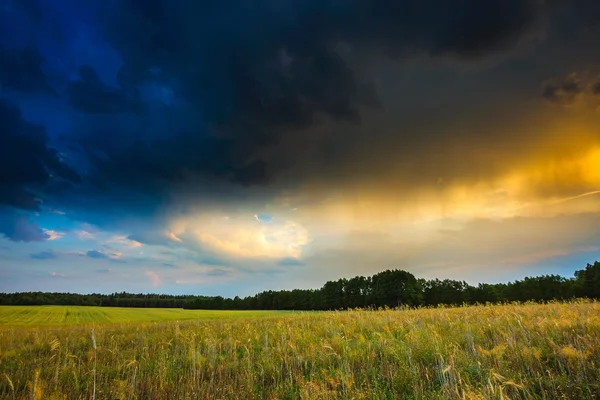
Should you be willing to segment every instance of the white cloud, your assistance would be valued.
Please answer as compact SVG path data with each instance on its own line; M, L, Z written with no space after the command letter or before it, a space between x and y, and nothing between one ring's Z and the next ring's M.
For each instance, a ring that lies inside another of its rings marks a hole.
M189 238L202 250L208 251L222 255L239 258L254 258L258 257L275 258L292 257L296 258L301 257L303 248L310 242L309 232L300 224L291 220L274 219L269 223L257 223L255 219L244 216L232 217L225 219L221 216L200 215L195 217L188 217L183 221L176 221L173 225L173 235L177 238Z
M142 246L143 245L139 242L135 240L130 239L125 235L113 235L106 239L104 242L112 244L117 244L123 246L127 248L137 248Z
M181 243L182 241L182 239L181 239L172 232L168 232L167 236L170 240L174 242Z
M60 232L58 232L54 230L42 229L43 232L48 236L47 240L50 241L56 240L59 239L64 236L64 234Z

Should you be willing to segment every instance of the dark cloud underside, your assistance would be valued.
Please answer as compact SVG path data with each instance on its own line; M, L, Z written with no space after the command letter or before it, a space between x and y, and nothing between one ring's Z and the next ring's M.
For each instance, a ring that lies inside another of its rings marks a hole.
M1 132L0 167L0 202L25 209L35 209L40 205L34 192L44 195L43 187L52 182L52 195L73 189L72 183L85 182L72 194L71 204L97 190L114 199L131 198L124 192L142 192L159 198L171 192L174 183L200 187L200 194L225 184L243 188L259 185L277 186L286 172L300 183L317 169L329 170L333 182L338 176L377 173L389 166L401 170L418 152L434 159L429 165L441 165L450 160L434 160L449 147L458 150L464 140L504 145L512 140L511 136L488 127L467 135L460 132L462 121L453 115L452 130L426 125L435 118L406 116L405 121L391 120L386 128L370 127L374 116L385 115L386 104L382 104L369 71L382 60L402 61L422 55L430 59L471 61L509 52L533 35L544 31L554 15L568 11L582 24L593 26L594 20L581 17L598 11L595 1L507 0L346 1L334 0L244 1L240 0L208 1L117 0L86 5L95 22L94 31L119 54L122 64L112 84L100 78L97 65L81 64L62 78L67 85L54 85L44 73L44 56L32 44L19 48L1 47L0 81L7 90L58 96L79 119L61 139L66 151L78 161L69 166L50 144L44 129L23 120L14 105L0 101ZM53 12L44 12L43 0L14 4L42 26L55 26L62 33L70 31L62 25L74 11L56 4ZM546 84L542 94L553 103L571 104L585 88L575 78ZM497 168L484 153L479 160L457 164L454 175L461 175L474 161L481 164L481 172ZM441 169L406 168L396 174L437 179ZM15 27L1 31L3 42L16 34ZM380 165L368 164L377 155ZM370 132L377 130L379 136L371 140ZM56 47L69 39L63 35ZM289 145L301 142L314 145ZM423 130L436 132L425 136Z
M164 168L144 168L144 178L172 180L183 170L212 175L237 183L248 184L271 182L279 173L280 165L273 165L260 158L264 148L276 145L284 135L304 135L311 141L309 128L320 125L326 120L360 122L362 109L378 106L374 90L367 78L357 73L343 56L344 48L356 51L366 47L374 48L396 59L424 53L463 58L478 58L512 47L544 18L551 6L537 1L403 1L292 1L280 3L261 1L250 4L234 0L216 3L186 1L174 4L160 1L139 2L125 1L110 20L108 36L123 56L124 64L119 74L119 81L124 90L132 90L146 82L171 85L203 118L202 124L193 132L172 135L145 147L137 143L110 158L109 165L101 164L101 172L118 170L123 178L131 175L139 178L139 171L123 162L133 157ZM214 160L205 154L205 148L213 148Z
M4 99L0 98L0 144L0 203L31 210L38 208L38 201L29 188L46 184L50 181L53 174L58 178L76 183L80 181L78 173L61 161L59 153L56 149L49 147L48 140L44 127L32 124L22 119L19 109Z

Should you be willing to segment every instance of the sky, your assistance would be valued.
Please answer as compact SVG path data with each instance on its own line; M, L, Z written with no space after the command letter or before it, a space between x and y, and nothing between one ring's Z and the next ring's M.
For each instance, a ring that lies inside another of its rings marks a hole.
M593 0L260 0L178 1L156 0L0 0L0 291L135 292L245 296L264 290L320 287L327 281L401 268L420 278L449 278L477 282L505 282L546 273L567 276L600 258L600 52L600 2Z

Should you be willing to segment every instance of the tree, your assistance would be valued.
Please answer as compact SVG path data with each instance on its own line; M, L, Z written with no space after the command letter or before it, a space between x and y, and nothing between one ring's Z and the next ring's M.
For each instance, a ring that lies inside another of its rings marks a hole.
M356 276L346 282L345 293L346 299L346 303L347 307L351 308L364 307L370 304L368 302L368 297L370 294L370 279L362 276Z
M344 288L345 284L344 280L340 280L336 281L327 281L321 290L322 296L322 305L324 309L339 309L344 308Z
M412 273L400 270L386 270L373 276L371 280L372 293L374 305L379 306L385 306L394 307L403 305L414 306L421 304L422 300L422 291L419 283Z
M322 288L315 290L297 290L267 291L243 298L238 297L230 298L186 295L134 294L125 292L108 294L88 294L29 292L25 293L0 293L0 305L88 305L112 307L173 307L189 309L245 309L320 310L378 306L407 306L472 303L519 301L544 301L577 297L600 298L600 261L593 264L587 264L586 268L575 272L574 278L569 279L556 275L544 275L536 277L529 277L509 283L487 284L482 283L475 287L469 285L465 282L447 279L418 280L409 272L398 270L387 270L370 277L357 276L351 279L342 279L326 282Z
M423 285L423 300L426 305L446 304L448 305L453 304L458 305L468 301L468 290L470 287L466 282L447 279L443 280L435 279L434 280L426 281Z
M593 265L588 263L585 269L576 271L575 275L578 286L579 295L591 298L600 299L600 262L596 261Z

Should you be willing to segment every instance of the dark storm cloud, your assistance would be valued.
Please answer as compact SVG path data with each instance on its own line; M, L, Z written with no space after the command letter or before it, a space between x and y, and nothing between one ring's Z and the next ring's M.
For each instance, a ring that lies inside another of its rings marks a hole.
M141 100L129 95L122 90L108 87L102 83L97 74L91 66L83 66L79 68L80 78L69 83L67 90L69 101L72 107L81 112L93 114L111 114L138 111L141 106ZM137 93L138 98L140 93Z
M124 63L117 77L123 92L130 93L149 85L169 88L197 118L196 123L186 126L172 126L160 134L150 134L153 123L122 134L138 139L125 145L104 148L102 157L90 155L98 150L97 145L81 144L94 163L99 181L151 185L182 181L191 173L245 185L270 183L288 165L272 164L261 155L264 150L277 145L284 136L294 134L308 135L310 129L328 120L360 123L362 109L380 107L369 79L357 71L348 59L368 49L396 58L423 54L473 59L511 48L543 19L549 8L546 2L534 0L498 0L483 2L472 0L438 1L316 1L312 0L277 2L266 0L249 3L238 0L203 2L190 1L175 2L151 1L123 1L106 15L105 35L121 55ZM85 96L71 96L71 103L78 108L96 109L84 103L110 108L119 101L104 102L107 93L99 85L86 82ZM160 114L167 120L175 107L165 99L148 121Z
M57 93L48 83L46 77L42 71L41 66L45 59L34 46L28 46L24 48L7 49L0 44L0 79L1 87L14 90L26 92L40 92L50 94L56 97Z
M566 106L572 105L581 99L588 99L600 96L600 75L597 68L589 68L578 72L574 72L562 77L552 79L545 82L544 81L542 95L549 101L556 104Z
M15 207L32 210L39 208L39 202L34 194L28 190L30 186L39 186L50 182L52 174L71 182L80 182L80 176L70 167L62 162L59 152L55 149L49 146L47 134L42 126L32 124L22 119L19 109L4 99L0 98L0 204L7 204Z
M591 88L591 93L595 96L600 96L600 79L599 81L592 84L590 90Z
M543 96L549 101L561 105L572 105L584 91L584 87L582 84L580 79L576 73L573 73L563 78L545 83L543 87Z
M58 94L85 119L68 134L67 149L83 157L90 184L129 209L135 208L120 199L131 198L124 190L139 194L140 190L156 198L173 190L173 184L188 183L186 193L228 192L222 185L268 185L295 164L312 162L296 154L305 150L279 146L285 138L300 136L308 143L323 133L317 129L330 122L361 123L366 110L382 107L363 65L382 58L403 59L417 55L473 60L509 50L545 23L555 4L576 4L582 13L595 3L533 0L462 0L390 1L291 0L285 1L260 0L250 3L240 0L206 1L124 0L90 3L85 6L106 11L93 28L120 54L123 64L114 83L109 84L99 65L79 65L79 77L68 76L66 89ZM78 181L78 174L61 162L55 150L47 149L46 158L25 150L18 159L29 167L8 175L18 182L3 185L0 201L32 210L37 206L31 185L48 183L48 168L65 181ZM20 90L43 90L47 86L38 49L9 50L11 63L2 64L0 78ZM43 10L54 7L62 22L69 20L67 7L49 3L46 8L38 6L44 1L30 1L27 9L35 11L32 18L52 20L52 13ZM88 185L80 187L68 201L78 205L91 197ZM339 144L346 140L342 132L331 143L339 154L345 151ZM402 148L409 148L421 139L412 137L402 139ZM571 89L548 89L547 97L559 98L559 92ZM282 152L275 161L267 155L277 151ZM344 158L328 157L330 165ZM398 138L390 137L388 144L398 143ZM69 59L55 65L69 64ZM29 176L18 178L28 170Z

